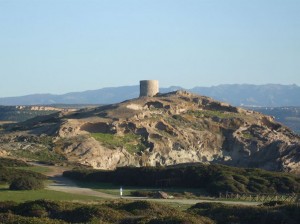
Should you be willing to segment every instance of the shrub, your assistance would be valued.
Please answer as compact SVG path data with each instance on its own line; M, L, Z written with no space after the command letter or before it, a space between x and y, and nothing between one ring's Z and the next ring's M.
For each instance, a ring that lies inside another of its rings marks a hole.
M188 209L189 214L190 213L208 217L214 220L218 224L229 224L233 223L242 224L253 224L251 223L262 224L266 223L279 224L284 223L289 224L300 223L300 208L295 204L285 204L274 206L273 207L274 203L258 206L227 205L218 203L199 203Z
M48 178L45 175L31 171L27 170L23 170L10 167L0 167L0 182L9 183L10 183L15 179L23 177L31 177L37 179L44 180Z
M26 167L30 166L30 165L23 161L9 158L0 158L0 167Z
M197 218L190 215L180 216L172 215L174 216L169 216L165 217L155 218L148 222L146 223L151 224L211 224L215 223L210 219L205 217L197 217Z
M34 201L27 201L23 203L22 203L15 207L14 212L19 215L33 217L46 217L51 216L48 218L56 218L57 214L61 213L60 212L60 204L52 201L44 200L38 200Z
M2 201L4 202L0 202L0 213L8 212L9 211L13 209L11 208L14 208L17 204L16 202L10 201Z
M62 212L61 215L63 220L72 223L92 223L97 220L95 223L102 223L100 222L109 223L118 223L121 218L122 218L122 214L118 211L108 207L104 206L91 205L87 205L85 206L81 206L76 208L72 210Z
M34 190L43 189L44 187L43 181L39 179L32 177L20 177L15 179L11 182L11 183L9 187L10 190Z
M4 214L0 214L0 223L11 224L64 224L66 223L60 220L53 220L46 218L27 217L23 217L21 216L8 213Z
M282 205L288 205L289 203L288 202L280 201L268 201L270 202L266 202L261 205L263 206L267 206L272 207Z
M155 193L151 191L132 191L131 194L131 196L138 197L154 197Z

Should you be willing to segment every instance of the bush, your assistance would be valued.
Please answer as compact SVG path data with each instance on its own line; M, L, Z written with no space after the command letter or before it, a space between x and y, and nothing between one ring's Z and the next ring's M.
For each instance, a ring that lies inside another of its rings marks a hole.
M282 205L286 205L291 204L289 202L279 201L268 201L270 202L266 202L261 205L263 206L267 206L272 207Z
M10 201L2 201L4 202L0 202L0 213L8 212L9 211L13 209L17 204L16 202Z
M18 215L32 217L47 217L52 218L56 216L56 215L60 213L60 204L52 201L44 200L37 200L35 201L28 201L20 204L13 209L12 210Z
M212 219L218 224L229 224L233 223L240 224L253 224L251 223L262 224L268 223L277 224L283 224L281 223L290 224L300 223L300 208L295 204L288 204L280 203L283 205L277 205L276 207L274 203L259 205L261 206L251 206L233 205L229 205L217 203L199 203L189 208L188 212L192 214L196 214L202 216L208 217Z
M28 170L23 170L10 167L0 167L0 182L9 183L10 183L15 179L23 177L31 177L36 179L45 180L48 178L45 175Z
M31 224L55 224L78 223L105 223L134 224L202 224L229 224L233 223L240 224L253 224L251 223L262 224L268 223L277 224L293 224L300 223L300 207L296 204L279 202L281 205L274 202L258 206L229 205L218 203L198 203L192 206L186 211L158 203L143 201L128 202L123 200L102 202L99 204L93 204L89 205L77 203L41 200L31 201L18 204L11 202L0 202L0 223L14 224L18 223Z
M9 158L0 158L0 167L26 167L30 166L30 165L23 161Z
M148 224L211 224L215 223L210 219L205 217L192 217L191 215L187 215L179 216L179 217L175 215L174 216L170 216L166 217L155 218L148 222Z
M4 214L0 214L0 223L11 224L49 224L64 224L66 223L60 220L53 220L46 218L27 217L24 217L8 213Z
M131 196L138 197L154 197L155 193L156 192L148 191L132 191L131 194Z
M9 187L10 190L34 190L43 189L44 187L43 181L39 179L37 179L33 177L21 177L14 179L11 183Z
M86 206L81 206L69 211L64 211L61 216L63 216L60 218L67 222L74 223L92 223L97 220L96 224L97 223L117 223L122 219L123 215L118 211L111 208L105 206L89 205L84 205Z
M8 202L0 204L3 208L0 212L0 223L15 224L19 223L30 224L55 224L78 223L101 223L138 224L147 224L154 223L161 224L165 223L184 224L209 224L214 223L211 219L188 213L179 210L162 204L144 201L129 202L125 201L111 201L103 203L90 205L68 202L63 202L43 200L38 200L36 201L29 201L19 204Z

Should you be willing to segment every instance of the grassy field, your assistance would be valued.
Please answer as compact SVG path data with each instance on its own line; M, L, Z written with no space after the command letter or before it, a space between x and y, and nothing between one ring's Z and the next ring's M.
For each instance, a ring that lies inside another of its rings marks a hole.
M207 195L206 191L202 189L186 188L157 188L149 187L149 188L134 186L122 186L123 194L123 196L132 196L132 192L137 192L135 191L144 192L153 192L162 191L166 192L171 196L181 197L188 198L199 198L200 195ZM77 181L73 181L79 186L85 188L90 188L97 191L113 195L119 195L120 193L120 188L121 186L113 184L114 183L101 183Z
M8 185L0 185L0 201L8 201L23 202L31 200L37 200L42 199L58 201L97 201L101 200L100 198L96 197L88 196L73 194L66 193L55 191L47 190L45 189L41 190L19 191L12 191L8 190Z
M27 167L15 167L13 168L24 170L31 171L43 174L46 174L51 171L49 168L40 166L31 166Z
M140 136L133 134L127 134L123 136L119 136L112 134L96 133L92 133L91 136L96 139L96 140L101 142L106 146L110 148L121 147L125 147L125 148L128 152L133 154L134 153L141 151L143 151L146 147L146 146L142 144L142 141Z
M198 118L205 117L217 117L221 119L225 119L238 117L241 115L236 113L231 112L227 112L211 110L203 110L201 111L188 111L188 114L191 114Z

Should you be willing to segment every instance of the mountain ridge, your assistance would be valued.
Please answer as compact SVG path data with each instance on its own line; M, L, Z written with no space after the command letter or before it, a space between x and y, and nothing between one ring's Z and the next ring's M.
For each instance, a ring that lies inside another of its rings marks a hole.
M207 96L223 102L227 102L235 106L266 106L270 107L291 106L300 106L300 87L294 84L292 85L270 84L261 85L245 84L223 84L221 85L206 87L194 87L190 89L186 89L179 86L173 86L166 88L160 88L160 93L165 93L182 89L193 93ZM139 96L139 86L135 85L131 86L107 87L95 90L88 90L80 92L72 92L59 95L57 94L34 94L16 97L4 97L0 98L0 105L5 105L9 106L14 105L38 105L61 104L109 104L121 102L125 100L135 98Z

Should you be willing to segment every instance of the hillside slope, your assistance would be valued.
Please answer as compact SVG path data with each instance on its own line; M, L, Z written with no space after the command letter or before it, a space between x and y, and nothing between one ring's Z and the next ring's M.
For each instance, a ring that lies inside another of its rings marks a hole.
M297 133L300 134L300 107L250 107L246 108L249 109L257 111L261 113L269 115L274 117L276 121L277 121L287 126Z
M76 112L62 112L34 119L21 123L4 126L0 140L0 154L15 154L19 151L30 150L36 152L40 150L50 150L65 156L68 160L102 169L113 169L119 166L156 166L195 162L215 162L237 166L248 167L257 167L269 170L281 170L299 172L300 164L300 138L286 127L274 121L272 117L248 110L231 106L227 104L219 102L207 97L197 95L183 91L178 91L151 98L139 98L101 107L80 110Z
M74 111L77 109L69 108L62 108L50 106L0 106L0 122L5 121L18 122L33 118L37 116L50 115L48 114L54 113L58 111Z

